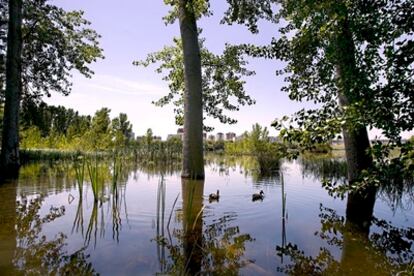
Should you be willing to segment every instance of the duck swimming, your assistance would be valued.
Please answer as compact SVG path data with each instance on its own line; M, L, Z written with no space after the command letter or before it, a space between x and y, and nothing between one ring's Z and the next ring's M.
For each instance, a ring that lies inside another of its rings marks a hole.
M252 201L263 200L264 198L264 194L263 190L259 190L261 191L258 193L253 194L252 197Z
M209 201L210 203L214 201L219 201L219 190L217 190L217 193L211 193L209 196Z

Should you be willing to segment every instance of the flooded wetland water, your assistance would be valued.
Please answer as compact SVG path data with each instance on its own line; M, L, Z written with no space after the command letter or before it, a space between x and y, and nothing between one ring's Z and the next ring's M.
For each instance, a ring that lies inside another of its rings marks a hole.
M378 191L373 213L374 218L371 225L365 225L364 231L355 231L345 218L347 199L333 198L321 186L323 177L345 182L346 169L342 160L329 158L281 162L279 171L264 176L257 173L252 158L208 156L205 181L181 180L179 164L160 165L152 163L146 165L130 163L123 166L115 182L113 180L113 164L104 162L96 165L98 185L96 190L92 189L91 179L87 168L82 182L76 170L77 165L69 162L33 163L21 168L19 180L0 185L1 248L0 275L29 274L37 275L54 274L147 275L164 274L265 275L295 274L300 275L387 275L407 273L413 269L414 214L412 208L414 197L409 188L396 193ZM264 200L252 201L252 194L264 191ZM209 200L209 193L220 193L219 200Z

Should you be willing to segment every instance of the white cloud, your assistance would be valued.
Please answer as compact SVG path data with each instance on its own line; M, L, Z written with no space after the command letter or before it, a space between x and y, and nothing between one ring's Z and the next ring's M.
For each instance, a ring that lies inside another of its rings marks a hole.
M92 88L93 90L99 92L96 90L110 92L118 94L138 96L161 96L166 94L167 92L166 88L160 85L155 84L140 80L130 80L110 75L94 75L92 79L83 79L77 82L77 86L82 86L86 88Z

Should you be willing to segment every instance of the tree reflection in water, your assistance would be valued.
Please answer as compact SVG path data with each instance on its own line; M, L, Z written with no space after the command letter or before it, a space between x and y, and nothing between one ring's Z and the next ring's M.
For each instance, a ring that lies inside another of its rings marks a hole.
M414 228L397 228L390 223L373 217L374 204L377 197L387 200L393 209L404 208L403 200L408 199L410 209L412 203L414 182L412 172L407 175L398 175L399 169L391 166L383 167L383 171L372 172L379 180L380 185L369 187L361 191L348 193L346 213L346 217L338 216L335 210L320 206L321 230L315 234L328 245L321 248L317 256L308 256L296 245L290 243L286 246L276 246L277 255L290 257L290 263L279 268L279 272L296 275L412 275L414 271ZM299 158L304 176L313 176L319 181L327 180L344 185L347 185L346 163L338 159ZM340 261L332 254L334 247L342 252Z
M374 218L372 220L374 231L370 233L370 226L356 224L350 216L346 218L338 215L333 209L327 208L321 205L320 210L321 226L321 230L316 234L329 245L321 248L317 256L306 256L304 252L296 245L290 243L284 248L276 246L277 254L290 257L291 263L280 268L279 271L293 275L397 275L411 275L409 271L413 272L414 253L413 249L414 235L414 228L398 228L385 221ZM328 248L327 247L332 246L342 250L342 255L340 260L336 259Z
M65 248L67 236L62 233L58 233L54 239L47 239L45 235L41 236L43 225L47 224L64 215L65 211L63 206L59 208L51 207L48 214L41 218L39 212L44 198L40 196L29 200L23 196L17 203L16 214L16 238L17 244L13 259L13 264L17 272L34 275L71 275L75 274L82 275L92 275L96 274L90 262L88 262L89 255L85 254L85 248L82 248L72 253L67 252Z
M216 155L212 154L206 156L206 166L214 172L219 172L220 175L230 176L230 171L235 172L238 170L240 174L244 175L246 177L251 176L253 183L275 183L279 178L280 174L281 160L279 159L269 159L265 161L270 163L268 169L264 169L257 157L253 156L238 156Z
M205 209L203 205L204 180L192 180L182 179L182 208L175 210L176 221L181 223L181 227L174 228L170 234L169 221L166 228L168 236L164 235L163 214L159 226L157 223L157 236L156 238L157 246L162 248L160 252L164 249L169 250L168 259L165 258L165 253L162 253L160 260L161 273L176 274L195 275L204 273L222 275L237 275L240 268L241 268L252 262L244 258L245 244L254 240L249 234L240 233L239 227L231 225L237 216L235 213L227 213L223 217L214 220L210 223L206 222L204 218ZM165 192L160 184L159 189L160 195ZM165 197L159 195L158 200L164 201ZM165 203L159 203L160 207Z

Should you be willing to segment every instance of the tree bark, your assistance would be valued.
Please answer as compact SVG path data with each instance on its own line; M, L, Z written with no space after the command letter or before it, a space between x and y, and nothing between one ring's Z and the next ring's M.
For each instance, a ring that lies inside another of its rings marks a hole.
M179 20L181 37L183 46L184 62L185 91L184 96L184 124L183 147L183 159L182 178L204 179L203 135L202 79L201 66L201 61L197 27L195 14L192 8L192 0L179 0Z
M341 29L338 35L337 48L337 62L336 66L338 90L339 90L339 105L344 108L361 100L357 90L358 75L355 57L356 52L354 43L348 20L344 19L341 23ZM370 168L373 164L373 160L371 154L369 153L370 145L368 134L365 126L346 124L343 128L343 133L346 155L348 170L348 180L350 186L359 179L362 171ZM376 196L376 187L368 187L358 191L351 191L348 195L347 207L346 212L347 220L354 222L362 227L367 227L366 223L370 224Z
M2 147L0 160L1 162L0 166L2 170L2 175L15 175L20 165L19 154L19 112L21 92L22 87L21 83L22 51L22 0L9 0L9 18L7 44L6 78L6 95L4 111L2 143Z

